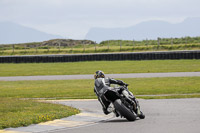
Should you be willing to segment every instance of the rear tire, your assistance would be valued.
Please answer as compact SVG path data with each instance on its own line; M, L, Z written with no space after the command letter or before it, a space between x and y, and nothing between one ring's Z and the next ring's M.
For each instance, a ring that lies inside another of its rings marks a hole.
M132 121L136 120L136 116L137 117L135 113L130 111L121 101L122 100L118 99L113 103L116 110L119 111L120 114L125 117L128 121Z

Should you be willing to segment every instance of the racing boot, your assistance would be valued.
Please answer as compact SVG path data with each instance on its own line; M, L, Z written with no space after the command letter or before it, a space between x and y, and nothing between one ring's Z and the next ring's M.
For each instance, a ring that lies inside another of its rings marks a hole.
M103 108L104 114L108 115L109 114L112 112L114 113L117 118L119 115L116 111L113 105L114 104L110 104L107 109Z
M140 107L137 107L137 115L140 119L144 119L145 117L145 116L140 109Z
M107 115L112 112L109 112L106 108L102 108L103 111L105 115Z
M141 119L144 119L145 117L145 116L140 109L139 101L134 97L133 100L135 103L137 116Z
M114 107L115 106L111 103L108 108L107 107L108 112L113 112L117 118L119 115Z
M110 104L107 108L103 108L103 111L105 115L107 115L112 112L114 112L115 109L114 108L113 104Z

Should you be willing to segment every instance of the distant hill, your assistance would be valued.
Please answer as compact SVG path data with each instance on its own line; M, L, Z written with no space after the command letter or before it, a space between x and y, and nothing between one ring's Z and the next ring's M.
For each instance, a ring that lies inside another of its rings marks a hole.
M95 44L95 42L90 40L80 40L66 39L54 39L46 41L45 41L41 43L41 46L60 46L58 45L63 46L74 46L82 44Z
M148 21L137 24L137 25L125 28L91 28L87 34L86 35L85 39L90 39L95 41L100 42L104 40L111 40L120 39L127 40L131 40L136 39L134 40L153 39L157 39L157 37L166 38L174 37L195 36L200 36L200 18L190 18L186 19L182 22L181 23L173 24L163 21L153 20L155 21Z
M57 46L55 47L60 46L67 46L65 47L69 46L68 47L84 44L86 45L91 44L96 44L96 42L89 40L81 40L65 39L53 39L51 40L39 42L35 42L19 43L14 46L24 47L22 48L27 47L32 48L39 47L52 46L54 47ZM4 44L4 46L8 47L12 47L14 45L12 44Z
M15 23L9 22L0 22L0 44L6 44L19 43L34 42L38 42L53 39L58 38L62 38L61 36L49 34L36 30L35 29L23 26L20 25Z

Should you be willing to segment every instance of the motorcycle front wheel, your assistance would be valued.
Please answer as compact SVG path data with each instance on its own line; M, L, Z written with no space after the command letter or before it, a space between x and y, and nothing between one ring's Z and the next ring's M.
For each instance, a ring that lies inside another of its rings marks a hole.
M116 99L118 100L115 100L113 104L114 104L115 109L124 117L129 121L133 121L136 120L137 115L133 112L129 111L131 110L129 109L122 103L120 99Z

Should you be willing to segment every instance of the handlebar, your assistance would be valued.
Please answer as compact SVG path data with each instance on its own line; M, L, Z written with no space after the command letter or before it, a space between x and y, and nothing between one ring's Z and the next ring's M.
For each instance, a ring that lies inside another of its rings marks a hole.
M130 85L125 83L124 86L126 86L126 87Z

